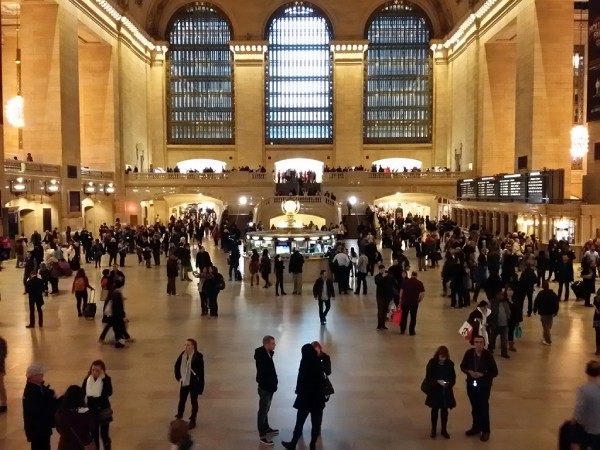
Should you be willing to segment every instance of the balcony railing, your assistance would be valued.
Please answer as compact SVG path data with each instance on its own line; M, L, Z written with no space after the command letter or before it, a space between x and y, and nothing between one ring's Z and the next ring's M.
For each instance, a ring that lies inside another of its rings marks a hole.
M324 204L335 207L337 203L328 197L322 196L276 196L269 198L265 199L261 204L261 206L279 205L283 202L288 200L292 200L300 202L302 204Z
M468 178L471 172L437 172L433 171L427 172L379 172L357 171L349 171L347 172L327 172L323 174L323 183L336 183L341 182L351 184L369 182L378 182L375 180L392 180L401 182L404 181L410 183L416 182L447 181L454 182L462 178Z
M58 165L46 164L22 161L12 159L4 160L4 169L6 173L16 174L33 175L53 177L60 177L60 166Z
M130 172L125 177L125 184L131 186L149 186L170 184L185 185L209 185L213 184L222 185L237 185L244 186L249 184L254 185L269 185L273 183L272 177L271 173L238 171L223 173L138 173Z
M81 167L81 177L84 179L103 180L114 181L114 176L115 176L114 172L96 170L85 167Z

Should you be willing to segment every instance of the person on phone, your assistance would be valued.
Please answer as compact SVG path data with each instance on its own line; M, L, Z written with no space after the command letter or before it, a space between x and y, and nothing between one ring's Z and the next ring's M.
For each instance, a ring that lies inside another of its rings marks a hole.
M184 351L180 354L175 363L174 368L175 378L180 384L180 392L179 401L176 419L182 419L185 409L187 397L190 396L192 408L189 424L190 429L195 428L198 409L198 396L203 394L204 386L204 364L203 355L197 349L197 341L190 338L185 341Z
M491 431L490 426L489 401L493 380L498 374L498 369L493 356L489 351L485 349L485 339L481 336L477 336L473 338L473 347L465 352L463 359L460 365L461 371L467 375L467 392L472 408L472 427L465 432L466 436L471 436L480 435L480 440L484 442L489 440Z
M94 419L91 413L85 404L85 392L82 387L75 385L71 385L67 389L58 408L55 418L55 425L60 437L58 448L60 450L96 450L93 437L94 423Z
M278 434L279 430L270 427L268 419L268 415L274 393L277 391L278 383L278 379L273 360L274 350L276 346L276 342L273 336L267 335L262 338L263 345L255 349L254 357L256 365L256 380L258 384L259 406L257 417L257 425L260 443L271 446L273 442L269 436L270 435Z
M448 410L456 407L456 402L453 391L456 380L456 375L453 362L450 359L448 348L444 346L440 346L427 364L424 385L426 396L425 404L431 408L431 432L430 437L434 439L437 435L437 428L438 418L441 411L441 435L448 440L450 436L447 431L448 415Z
M100 360L92 361L87 377L84 380L82 386L85 392L86 403L94 419L94 427L92 433L93 438L97 449L100 450L100 436L102 439L104 450L111 450L111 441L109 433L109 426L112 419L112 411L109 398L113 392L111 377L106 374L106 367L104 362Z

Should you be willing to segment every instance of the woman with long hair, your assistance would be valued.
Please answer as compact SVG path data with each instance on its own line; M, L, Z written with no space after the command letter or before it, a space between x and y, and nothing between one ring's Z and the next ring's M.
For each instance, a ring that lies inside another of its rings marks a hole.
M106 373L106 368L105 363L101 360L97 360L92 362L86 378L84 380L82 386L85 392L87 406L94 419L94 427L92 433L97 450L101 449L99 444L101 436L104 450L111 450L111 440L109 434L109 425L113 418L112 410L109 398L112 395L113 391L111 378Z
M296 389L297 398L293 406L297 409L297 417L292 439L288 442L283 441L282 444L286 449L291 450L295 449L298 441L302 435L303 427L308 415L311 415L312 428L311 433L311 440L309 446L310 450L316 449L316 442L321 433L321 428L323 412L325 405L324 387L325 379L322 363L314 346L310 344L305 344L302 348L302 357L298 373Z
M450 359L448 348L444 346L440 346L427 364L425 379L421 388L427 396L425 402L426 405L431 408L431 438L437 437L437 429L438 417L441 411L441 435L448 440L450 436L447 431L448 415L448 410L456 407L456 403L453 391L456 379L454 364Z
M94 288L90 285L84 269L82 268L77 270L73 283L72 288L72 293L75 294L78 316L81 317L83 308L87 305L88 299L88 294L87 289L94 290Z
M93 417L85 404L85 392L80 386L72 385L67 388L55 416L55 423L56 429L60 436L58 450L91 450L95 448L93 439L94 421Z
M265 282L264 288L267 288L271 286L271 284L269 280L269 276L272 270L271 264L271 260L269 254L268 249L263 249L262 256L260 260L260 270L261 276Z

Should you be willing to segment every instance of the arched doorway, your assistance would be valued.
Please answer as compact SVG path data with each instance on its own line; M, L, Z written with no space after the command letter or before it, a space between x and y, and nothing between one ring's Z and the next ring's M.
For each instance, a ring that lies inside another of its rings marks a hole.
M178 168L181 173L197 172L202 173L221 173L226 169L227 163L223 161L210 159L191 159L178 162L177 165Z

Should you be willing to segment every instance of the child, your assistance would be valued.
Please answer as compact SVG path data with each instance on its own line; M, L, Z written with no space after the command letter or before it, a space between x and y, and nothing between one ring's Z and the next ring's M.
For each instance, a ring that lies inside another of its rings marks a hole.
M110 272L109 269L104 269L102 273L101 286L101 290L100 301L104 302L108 298L109 290L109 286L110 282L109 277Z
M41 262L40 265L39 273L40 277L44 283L44 295L48 297L48 288L50 277L50 272L45 262Z
M151 268L152 249L151 248L149 245L146 245L143 250L143 256L146 264L146 268Z

